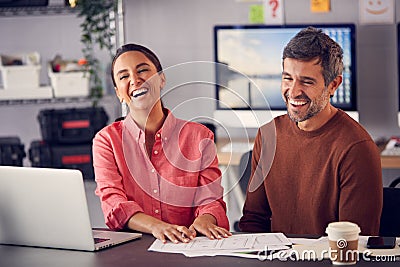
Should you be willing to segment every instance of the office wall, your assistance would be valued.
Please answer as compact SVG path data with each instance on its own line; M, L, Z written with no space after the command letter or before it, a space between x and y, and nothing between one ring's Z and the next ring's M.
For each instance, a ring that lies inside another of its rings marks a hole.
M248 8L253 3L243 3L233 0L191 0L187 1L177 0L137 0L133 1L125 1L125 42L137 42L147 45L157 53L165 67L170 67L180 63L200 60L213 61L213 37L212 32L214 24L243 24L248 23ZM399 135L399 128L397 123L398 97L397 88L398 84L396 38L396 25L358 25L358 1L352 0L331 0L331 13L310 13L310 0L284 0L284 16L287 24L306 23L357 23L357 69L358 101L360 121L374 138L384 136ZM197 85L195 90L191 90L187 87L175 90L163 99L168 107L174 107L184 100L199 96L214 97L214 87L206 85ZM214 109L214 105L193 107L181 108L177 109L177 115L184 118L189 118L198 112L211 117ZM395 14L400 14L400 7L398 3ZM178 79L172 76L172 80Z

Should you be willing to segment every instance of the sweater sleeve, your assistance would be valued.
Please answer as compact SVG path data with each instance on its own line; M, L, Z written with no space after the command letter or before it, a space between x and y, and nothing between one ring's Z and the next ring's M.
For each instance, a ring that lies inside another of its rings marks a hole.
M339 220L352 221L360 226L362 235L378 235L379 231L380 219L383 201L383 196L382 175L379 152L377 147L371 139L366 141L362 141L354 145L349 149L340 165L340 177L339 216Z
M262 138L261 131L259 130L256 137L253 150L252 159L251 177L247 189L245 203L243 209L243 215L239 222L239 227L241 231L246 232L271 232L271 212L265 190L264 183L257 182L259 185L254 191L250 185L253 180L260 181L264 181L264 177L258 177L259 175L263 176L263 171L256 168L262 168L262 162L260 162L261 153L262 147Z

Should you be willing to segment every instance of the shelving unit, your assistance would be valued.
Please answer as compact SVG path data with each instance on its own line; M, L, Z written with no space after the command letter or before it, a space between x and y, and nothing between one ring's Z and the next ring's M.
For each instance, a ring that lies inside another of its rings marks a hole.
M72 8L68 6L57 3L53 3L49 1L50 5L44 6L18 7L0 7L0 19L5 18L5 19L12 18L18 19L18 17L30 16L34 16L38 17L43 16L57 16L61 15L72 16L76 16L79 11L79 7ZM0 106L17 105L24 105L28 104L32 105L41 104L54 104L85 103L89 103L93 100L88 96L84 96L80 97L61 97L43 98L33 99L29 98L25 99L0 99ZM123 27L123 0L118 0L118 11L116 15L116 24L111 26L116 27L117 31L115 45L118 46L123 42L124 38ZM111 97L113 99L114 95L110 96L105 92L104 98L106 98L106 103ZM49 84L44 84L40 86L52 86ZM0 91L3 89L0 82Z
M77 16L81 9L55 4L55 0L49 0L50 6L26 7L0 7L0 32L3 37L0 53L5 55L9 54L35 51L39 53L41 61L40 87L51 87L51 82L48 76L46 63L60 53L65 59L81 57L80 24L83 18ZM27 151L33 141L41 139L40 126L38 122L38 114L42 109L85 108L93 105L93 99L87 96L73 97L51 97L52 94L35 97L30 93L20 97L8 98L2 93L0 100L0 113L2 114L0 122L3 126L0 130L0 136L18 136ZM103 107L108 115L110 123L121 116L121 108L110 84L108 75L104 80L105 89L103 98L98 102L98 106ZM100 60L104 63L104 68L108 68L108 56L102 51L98 51ZM117 15L116 26L118 30L123 22L122 13ZM0 76L0 90L12 90L11 87L4 89L4 82ZM32 165L27 156L23 161L24 166ZM122 0L117 0L122 8ZM117 45L119 45L119 39L115 39Z
M51 6L45 6L23 7L0 7L0 17L26 16L34 16L53 15L74 14L78 12L79 8L73 8L66 6L58 5L55 5Z
M75 103L88 102L92 100L88 97L70 97L68 98L55 98L35 99L26 99L0 100L0 106L5 105L17 105L34 104L38 104L59 103Z
M11 18L15 17L36 16L38 17L43 16L74 15L76 15L79 10L77 7L73 8L63 5L50 5L46 6L41 6L19 7L0 7L0 18ZM74 103L89 102L91 101L89 97L80 97L60 98L56 98L51 98L25 99L0 99L0 106L14 105L37 104L60 103ZM0 88L1 91L5 88ZM47 85L40 85L43 86L49 86Z

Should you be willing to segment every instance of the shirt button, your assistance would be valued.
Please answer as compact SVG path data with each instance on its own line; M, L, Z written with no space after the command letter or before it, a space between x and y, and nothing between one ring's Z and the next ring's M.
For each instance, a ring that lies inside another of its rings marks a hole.
M159 153L158 150L155 150L154 153L156 155Z
M160 132L159 134L158 132L156 135L157 138L160 138L161 136Z
M159 210L157 209L154 211L157 215L159 212Z
M157 194L158 191L159 190L155 189L153 190L154 194Z
M152 170L151 168L151 172L154 173L155 171L154 167Z
M169 139L166 137L164 137L164 140L167 141Z

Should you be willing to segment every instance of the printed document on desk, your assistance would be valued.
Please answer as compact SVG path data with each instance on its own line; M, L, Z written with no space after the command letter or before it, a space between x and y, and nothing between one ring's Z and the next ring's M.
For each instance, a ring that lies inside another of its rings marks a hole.
M243 257L253 257L250 252L266 251L269 250L273 251L290 249L291 243L289 239L282 233L262 233L260 234L236 234L229 237L216 240L211 240L206 237L197 237L193 240L187 243L181 243L175 244L171 242L163 243L159 240L155 240L148 250L153 251L171 253L181 253L189 257L202 256L206 256L227 255ZM257 256L257 253L253 255Z

